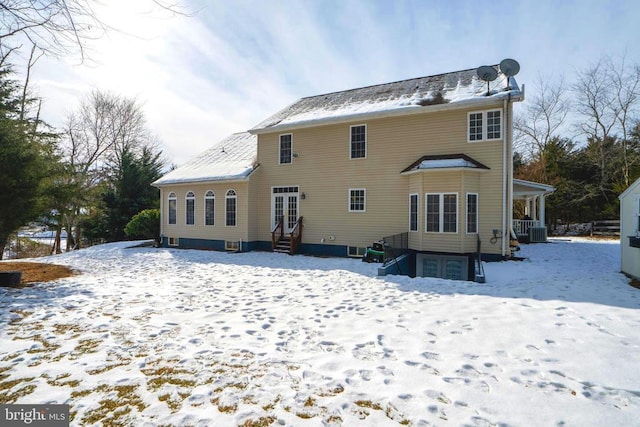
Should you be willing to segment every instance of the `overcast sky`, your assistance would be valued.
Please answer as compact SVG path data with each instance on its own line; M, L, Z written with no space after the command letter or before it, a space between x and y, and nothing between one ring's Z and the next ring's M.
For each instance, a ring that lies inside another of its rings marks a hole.
M143 105L149 127L159 138L166 156L178 166L231 133L248 129L300 97L499 63L504 58L517 59L522 69L515 79L530 93L535 90L538 75L549 79L563 74L567 80L606 54L616 57L625 55L628 62L640 64L640 0L567 1L563 0L507 1L444 1L270 0L180 0L193 16L175 16L153 7L151 0L107 0L105 8L98 11L102 19L118 29L92 45L94 66L78 65L75 58L41 60L35 71L35 88L45 101L42 116L56 127L91 89L108 90L127 97L136 97Z

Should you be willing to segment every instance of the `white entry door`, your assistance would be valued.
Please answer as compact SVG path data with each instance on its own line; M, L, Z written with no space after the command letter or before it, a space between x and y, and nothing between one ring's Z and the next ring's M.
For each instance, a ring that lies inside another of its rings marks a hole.
M272 193L272 227L276 226L280 218L284 216L284 233L290 233L294 227L298 219L298 202L299 198L298 191L298 187L274 187Z

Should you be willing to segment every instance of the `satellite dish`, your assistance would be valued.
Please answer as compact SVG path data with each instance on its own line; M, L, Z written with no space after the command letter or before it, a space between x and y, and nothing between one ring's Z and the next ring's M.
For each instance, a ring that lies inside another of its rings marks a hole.
M477 75L480 79L488 82L492 81L496 79L498 74L494 67L488 66L482 66L477 69Z
M510 77L519 73L520 67L519 63L516 60L507 58L507 59L502 60L499 66L501 71L505 76Z

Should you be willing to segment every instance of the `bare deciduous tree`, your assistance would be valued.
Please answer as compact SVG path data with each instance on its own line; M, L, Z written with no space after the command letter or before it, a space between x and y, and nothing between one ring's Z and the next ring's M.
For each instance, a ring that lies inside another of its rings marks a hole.
M630 182L630 169L637 160L629 155L629 132L633 121L637 119L637 115L640 109L640 65L628 65L624 56L617 61L609 57L602 58L595 65L578 72L577 80L573 87L576 98L576 111L583 116L578 128L589 140L600 144L601 171L606 169L604 147L604 142L615 140L621 145L623 186L628 186Z
M79 55L80 62L84 62L90 57L91 41L98 39L110 30L117 30L117 25L112 26L97 14L96 9L101 3L96 0L1 0L0 5L0 66L11 53L21 48L24 43L34 46L40 51L52 56ZM179 15L190 16L187 12L182 11L183 7L178 3L171 3L160 0L153 0L153 4L160 9Z
M559 136L558 132L565 125L570 106L567 89L563 78L556 80L539 76L536 83L539 89L537 93L528 99L523 111L518 113L514 121L515 138L521 153L530 157L534 158L545 149L553 137Z
M68 164L70 173L69 179L78 190L78 194L66 211L65 218L67 231L74 230L76 234L70 237L67 244L72 245L80 243L78 220L93 202L91 198L93 191L100 182L117 171L124 153L138 153L147 148L155 147L155 141L147 129L141 104L137 100L119 96L111 93L94 90L84 100L77 111L69 115L64 131L64 137L62 142L64 163Z

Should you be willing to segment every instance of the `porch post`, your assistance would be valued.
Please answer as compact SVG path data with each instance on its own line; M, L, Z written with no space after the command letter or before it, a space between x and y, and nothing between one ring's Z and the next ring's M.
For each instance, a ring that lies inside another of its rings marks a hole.
M531 217L531 198L526 196L525 215Z
M533 211L531 216L532 220L538 220L537 205L537 200L538 196L534 196L532 205Z
M540 226L545 226L546 222L545 221L545 195L541 195L539 200L540 206Z

